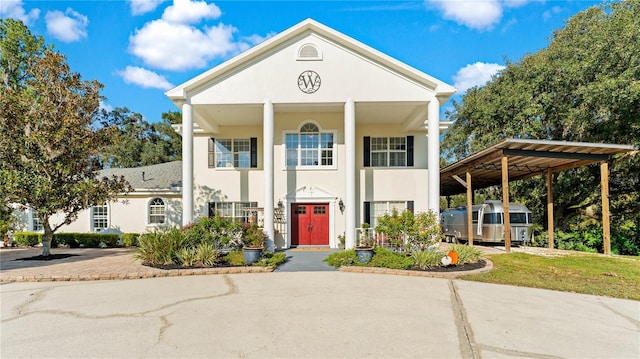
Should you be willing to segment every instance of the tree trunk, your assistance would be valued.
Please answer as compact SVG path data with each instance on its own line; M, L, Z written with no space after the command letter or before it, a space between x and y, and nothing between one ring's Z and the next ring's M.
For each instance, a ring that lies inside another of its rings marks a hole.
M46 257L50 255L50 249L52 241L53 233L49 224L49 219L48 217L46 218L42 218L42 221L44 229L44 234L42 238L42 257Z

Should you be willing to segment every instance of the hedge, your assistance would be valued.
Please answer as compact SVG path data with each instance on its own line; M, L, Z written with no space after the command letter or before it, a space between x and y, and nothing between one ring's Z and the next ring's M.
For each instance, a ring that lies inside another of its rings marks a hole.
M72 248L85 247L98 248L102 242L108 247L115 247L118 245L119 235L117 234L80 233L54 233L51 247L54 248L60 245L66 245ZM35 246L41 243L43 234L34 232L18 232L14 234L15 241L21 246Z
M42 233L30 232L17 232L13 234L13 236L15 241L21 246L25 246L32 247L37 245L41 243L42 237Z

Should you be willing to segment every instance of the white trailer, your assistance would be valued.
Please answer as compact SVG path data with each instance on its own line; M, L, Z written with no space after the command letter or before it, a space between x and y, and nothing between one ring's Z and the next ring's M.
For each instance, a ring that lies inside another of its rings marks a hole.
M472 206L472 215L473 241L480 243L499 243L504 242L504 214L502 202L495 200L487 200L481 204ZM467 206L459 206L459 207L447 209L441 212L441 224L444 236L446 241L456 243L461 241L465 242L468 241L467 218ZM511 241L525 243L530 240L532 232L532 213L523 205L515 203L510 203L509 205L511 232Z

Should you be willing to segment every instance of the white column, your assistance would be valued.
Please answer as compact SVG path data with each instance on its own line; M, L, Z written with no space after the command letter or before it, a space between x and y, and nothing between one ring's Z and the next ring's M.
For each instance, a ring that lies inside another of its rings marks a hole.
M345 207L345 248L353 248L355 244L356 207L358 204L356 201L356 162L355 158L356 148L355 125L355 105L353 99L348 99L345 104L344 125L344 138L346 159L345 163L346 169L346 197L344 201Z
M263 111L263 145L264 187L264 229L268 236L267 243L267 250L271 252L275 251L274 238L275 240L274 219L274 110L272 102L265 99Z
M427 127L428 133L428 146L427 150L428 166L428 208L436 213L436 214L439 219L440 191L440 169L439 165L440 155L439 126L439 101L434 97L428 104L428 123Z
M187 102L182 105L182 189L182 209L183 213L182 218L183 227L194 221L193 220L193 200L194 196L193 181L193 121L192 108L191 104Z

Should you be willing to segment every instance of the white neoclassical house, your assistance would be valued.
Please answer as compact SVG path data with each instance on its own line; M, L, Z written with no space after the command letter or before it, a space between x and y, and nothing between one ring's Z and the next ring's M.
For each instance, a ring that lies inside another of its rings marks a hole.
M304 245L338 247L338 235L345 234L347 249L355 245L355 229L365 222L375 225L376 217L393 208L439 212L439 133L448 126L439 119L440 106L455 92L455 88L313 20L308 19L167 92L167 96L182 110L182 125L177 126L183 137L182 194L182 224L191 223L195 218L216 213L245 219L258 214L268 235L270 249Z

